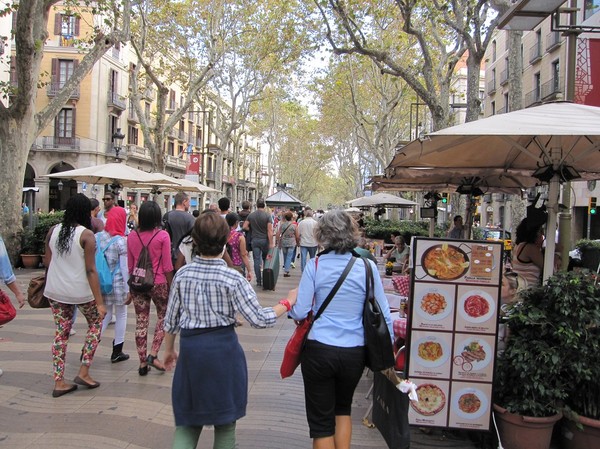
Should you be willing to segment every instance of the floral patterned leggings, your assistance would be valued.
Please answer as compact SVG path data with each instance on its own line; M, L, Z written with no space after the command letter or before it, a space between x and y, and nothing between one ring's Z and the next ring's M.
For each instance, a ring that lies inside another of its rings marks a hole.
M55 381L63 380L64 376L66 352L73 318L73 316L77 307L86 319L89 326L82 351L82 356L81 363L87 366L91 365L95 351L100 341L102 321L97 309L96 302L93 300L87 303L77 305L60 303L53 300L49 300L50 305L56 327L55 336L52 346L53 368L53 375Z
M149 293L141 293L131 292L132 296L132 300L136 314L136 323L135 340L140 363L146 363L147 353L147 337L149 325L150 303L152 301L156 308L158 318L155 327L151 350L151 353L158 354L164 337L164 321L168 300L168 284L156 284Z

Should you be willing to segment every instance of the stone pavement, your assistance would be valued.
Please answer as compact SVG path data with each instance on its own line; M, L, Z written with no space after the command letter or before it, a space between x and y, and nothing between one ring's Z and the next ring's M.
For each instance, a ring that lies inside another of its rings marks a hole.
M52 387L50 345L53 337L54 327L48 309L35 310L25 306L13 321L0 329L0 368L5 372L0 378L0 448L23 449L43 447L47 449L85 448L170 449L174 424L170 396L172 373L160 373L153 369L145 378L137 374L138 365L134 342L135 316L132 307L129 311L125 351L132 356L128 361L112 364L109 359L113 334L112 325L104 334L90 374L103 384L98 389L88 390L81 387L74 393L56 399L51 396ZM294 327L293 321L281 317L274 328L262 330L252 329L247 323L236 329L247 357L249 373L249 402L247 415L237 423L237 447L241 449L306 449L312 446L305 417L302 380L299 371L291 378L280 380L279 367L285 345ZM386 445L378 430L361 424L372 399L366 397L373 378L365 375L354 397L352 449L384 449ZM427 435L415 428L411 432L411 449L450 447L468 449L476 447L465 435L446 434L438 430ZM76 374L80 348L83 343L85 327L80 315L75 326L77 333L70 338L70 346L67 354L66 377L71 380ZM259 301L265 306L274 304L299 282L300 268L293 270L290 278L280 278L275 292L258 290ZM23 269L14 271L24 291L31 277L40 271ZM212 448L212 431L206 428L200 439L199 448Z

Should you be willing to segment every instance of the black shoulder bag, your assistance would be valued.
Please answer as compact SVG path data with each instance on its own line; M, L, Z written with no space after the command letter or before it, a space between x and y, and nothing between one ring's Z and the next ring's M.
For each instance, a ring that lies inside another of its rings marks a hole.
M366 258L361 257L365 266L366 280L366 298L363 313L363 321L365 336L366 366L373 371L380 371L394 366L394 356L392 342L390 334L383 314L379 305L374 296L374 279L371 265Z

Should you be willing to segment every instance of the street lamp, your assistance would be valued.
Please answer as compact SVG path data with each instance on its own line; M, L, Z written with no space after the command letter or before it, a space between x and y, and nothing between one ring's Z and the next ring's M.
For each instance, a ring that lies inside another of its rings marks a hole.
M121 128L117 128L115 133L112 136L112 143L115 151L116 159L117 162L120 162L119 154L122 148L122 144L123 140L125 137L125 135L121 133Z
M62 191L63 189L64 184L63 184L62 180L59 180L58 184L57 185L59 191Z

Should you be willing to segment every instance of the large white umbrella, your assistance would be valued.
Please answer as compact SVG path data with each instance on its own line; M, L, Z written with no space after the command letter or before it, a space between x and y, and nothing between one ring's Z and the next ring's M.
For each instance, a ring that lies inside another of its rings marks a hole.
M497 168L510 172L530 171L533 185L538 181L549 183L548 200L549 204L548 235L555 235L558 206L559 186L560 180L583 179L600 179L600 108L564 102L556 102L494 116L437 131L412 142L398 152L389 166L390 177L393 178L393 170L399 167L438 167L457 170ZM552 274L555 239L548 239L545 257L544 280Z
M173 181L165 180L159 173L148 173L122 163L109 163L71 170L64 171L46 175L51 178L68 179L72 179L89 183L94 185L101 184L111 184L113 188L130 187L136 187L140 184L144 183L148 184L153 182L157 183L161 182L165 184L173 184Z
M391 194L383 193L378 193L376 194L355 199L348 202L352 207L391 207L412 207L418 203Z
M198 182L182 178L174 178L164 174L158 173L152 174L159 179L159 183L155 181L151 182L138 183L137 187L144 188L149 188L162 191L180 191L202 193L220 192L215 189Z

